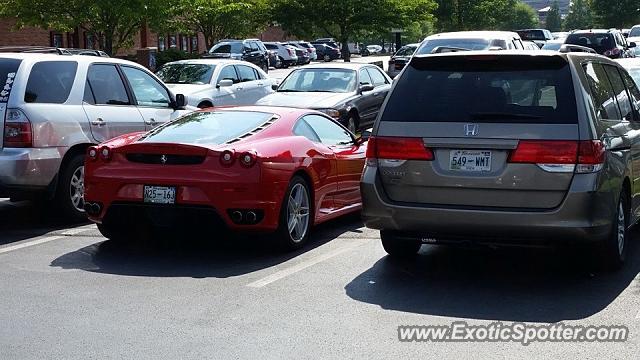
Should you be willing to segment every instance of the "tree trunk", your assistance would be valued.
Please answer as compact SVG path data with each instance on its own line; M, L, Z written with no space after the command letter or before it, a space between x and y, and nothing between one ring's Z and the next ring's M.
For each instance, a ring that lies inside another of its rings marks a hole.
M346 62L350 62L350 58L351 56L349 47L348 38L343 38L342 40L341 38L342 49L341 49L344 61Z

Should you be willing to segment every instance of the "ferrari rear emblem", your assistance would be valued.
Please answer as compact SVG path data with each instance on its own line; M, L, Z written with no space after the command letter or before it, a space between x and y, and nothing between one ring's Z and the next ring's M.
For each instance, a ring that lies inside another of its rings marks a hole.
M167 160L167 156L165 155L161 155L160 160L160 161L162 164L166 164Z

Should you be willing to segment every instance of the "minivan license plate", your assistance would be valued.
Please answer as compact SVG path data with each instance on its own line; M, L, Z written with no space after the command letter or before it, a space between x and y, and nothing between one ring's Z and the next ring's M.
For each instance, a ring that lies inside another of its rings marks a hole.
M158 186L144 186L144 203L165 204L174 204L176 196L176 187Z
M455 171L484 172L491 171L491 151L473 150L452 150L450 153L450 164L449 169Z

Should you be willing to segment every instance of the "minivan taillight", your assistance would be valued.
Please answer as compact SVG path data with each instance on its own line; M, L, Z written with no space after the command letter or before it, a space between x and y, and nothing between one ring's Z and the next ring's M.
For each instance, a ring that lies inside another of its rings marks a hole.
M421 160L430 161L434 159L433 151L425 146L422 138L392 137L370 137L368 141L366 156L369 159L383 159L406 160Z
M6 115L4 127L3 145L4 147L25 148L33 146L33 136L31 123L23 112L18 109L8 109Z
M605 153L604 145L599 140L577 141L551 140L550 141L538 140L521 140L517 147L510 155L508 161L510 163L523 163L536 164L545 171L552 172L566 172L587 173L596 172L603 168Z

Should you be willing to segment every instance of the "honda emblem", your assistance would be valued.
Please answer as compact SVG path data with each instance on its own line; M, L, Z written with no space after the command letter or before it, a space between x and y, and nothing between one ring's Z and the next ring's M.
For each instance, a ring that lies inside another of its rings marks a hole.
M479 131L479 128L477 124L466 124L464 127L465 132L465 136L474 136L478 135Z

